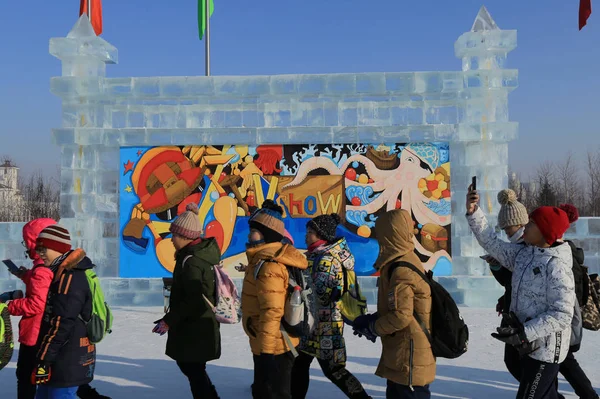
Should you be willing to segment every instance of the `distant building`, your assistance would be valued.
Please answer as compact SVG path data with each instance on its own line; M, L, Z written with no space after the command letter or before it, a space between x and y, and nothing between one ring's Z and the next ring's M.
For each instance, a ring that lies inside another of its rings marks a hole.
M5 160L0 166L0 221L18 221L23 218L22 211L22 206L23 197L18 188L18 176L19 168L9 160Z

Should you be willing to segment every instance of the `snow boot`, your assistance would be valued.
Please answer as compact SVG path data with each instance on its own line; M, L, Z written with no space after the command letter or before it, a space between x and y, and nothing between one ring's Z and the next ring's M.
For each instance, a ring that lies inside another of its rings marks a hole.
M110 399L112 398L99 394L95 388L93 388L88 384L79 387L77 392L77 396L81 399Z

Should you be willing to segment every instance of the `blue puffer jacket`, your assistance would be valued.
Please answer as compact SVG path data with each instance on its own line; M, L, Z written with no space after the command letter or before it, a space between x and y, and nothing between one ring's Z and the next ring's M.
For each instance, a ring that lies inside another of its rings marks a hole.
M510 308L524 325L526 337L537 349L528 356L534 359L549 363L560 363L565 359L568 352L571 336L571 326L576 298L572 265L571 249L566 242L549 248L541 248L508 243L498 238L494 230L488 223L482 211L479 209L468 217L469 224L481 246L503 266L512 271L512 291Z

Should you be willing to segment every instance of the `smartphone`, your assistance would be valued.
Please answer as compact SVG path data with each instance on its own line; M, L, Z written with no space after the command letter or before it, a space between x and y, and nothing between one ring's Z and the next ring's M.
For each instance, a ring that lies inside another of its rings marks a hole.
M11 273L16 274L18 274L20 271L19 267L11 260L9 259L7 259L2 261L4 263Z
M475 176L472 177L472 182L471 187L472 185L472 191L477 191L477 177Z

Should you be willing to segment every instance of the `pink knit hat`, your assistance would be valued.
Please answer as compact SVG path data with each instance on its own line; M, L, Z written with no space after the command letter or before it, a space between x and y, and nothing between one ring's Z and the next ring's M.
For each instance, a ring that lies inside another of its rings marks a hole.
M190 240L195 240L201 237L202 233L202 226L198 217L198 205L194 203L191 203L186 206L186 211L181 214L170 226L170 232Z

